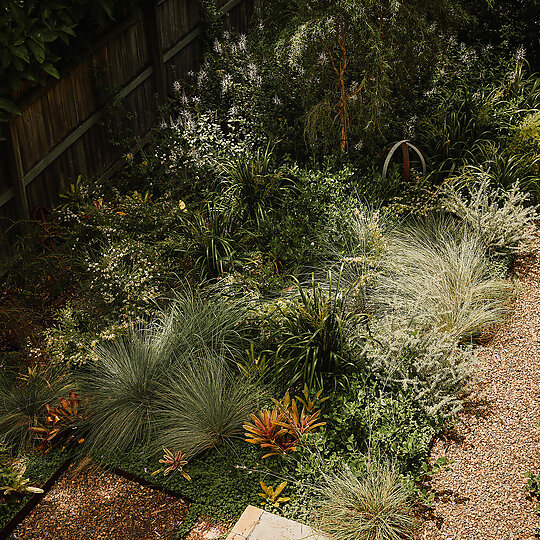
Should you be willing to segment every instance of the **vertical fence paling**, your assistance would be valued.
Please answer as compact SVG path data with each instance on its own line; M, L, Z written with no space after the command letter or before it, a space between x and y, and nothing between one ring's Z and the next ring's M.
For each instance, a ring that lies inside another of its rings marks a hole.
M198 66L199 47L196 42L201 33L198 0L143 0L143 22L133 20L119 23L91 54L78 65L70 67L60 80L36 92L31 99L24 99L22 116L12 119L5 127L6 141L0 144L0 166L5 169L0 171L0 231L10 229L14 214L13 203L18 221L27 225L31 217L31 209L36 206L48 206L56 204L59 192L81 172L96 178L113 173L119 162L120 152L108 143L99 126L104 112L93 89L89 87L93 63L103 64L108 71L105 78L111 81L121 80L119 96L129 102L135 117L136 135L145 141L158 105L166 101L169 78L180 76L175 66L179 65L181 72L186 66ZM218 3L221 17L234 12L236 21L246 29L254 0L231 0ZM175 17L162 17L165 12Z
M159 32L157 16L157 5L151 0L145 0L143 8L145 19L145 29L150 52L151 63L153 70L153 80L154 90L157 97L157 103L160 105L164 103L167 96L166 75L163 60L163 54Z
M17 207L17 212L21 220L22 224L20 228L20 232L24 233L28 231L28 226L30 218L30 209L26 190L23 167L20 149L20 143L16 134L12 129L12 123L7 123L5 130L5 146L7 166L8 167L7 174L8 180L11 183L13 196Z

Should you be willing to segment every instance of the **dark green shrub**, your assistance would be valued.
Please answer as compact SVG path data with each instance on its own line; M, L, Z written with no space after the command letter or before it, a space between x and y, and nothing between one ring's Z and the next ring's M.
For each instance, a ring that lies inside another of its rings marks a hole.
M286 171L277 169L272 164L272 148L268 145L265 150L258 149L251 155L240 155L223 163L222 183L225 190L222 204L230 205L231 214L238 217L245 222L252 222L257 227L273 209L283 206L284 201L292 197L290 191L294 187L289 179L285 177Z
M342 385L341 390L331 395L328 402L333 406L324 413L327 427L321 447L345 456L347 460L370 455L394 461L401 472L415 475L428 456L431 440L443 423L444 419L442 414L430 414L418 403L415 393L408 389L404 390L400 384L388 384L364 373L347 376L346 380L341 380Z
M322 384L323 376L334 376L343 371L348 361L348 324L351 317L346 308L346 293L340 287L340 276L334 277L329 272L326 287L312 279L310 284L304 285L296 281L296 293L285 305L282 311L279 326L275 331L274 340L279 344L275 354L280 371L292 384L300 380L311 388L318 384Z
M245 235L243 229L238 229L232 213L209 204L203 211L196 212L186 219L180 231L176 236L177 240L175 247L183 256L192 261L193 269L199 272L199 279L213 278L233 270L237 260L240 256L240 247L245 241Z

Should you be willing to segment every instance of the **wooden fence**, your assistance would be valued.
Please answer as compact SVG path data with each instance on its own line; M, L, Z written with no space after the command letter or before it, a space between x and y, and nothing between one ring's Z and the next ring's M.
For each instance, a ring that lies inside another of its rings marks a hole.
M93 46L92 51L82 62L65 69L60 79L23 97L19 104L22 114L12 119L5 127L7 140L0 144L0 233L6 241L12 238L13 223L31 221L34 208L54 208L58 203L58 195L81 174L87 177L101 177L112 174L119 164L121 151L109 142L100 123L104 115L103 101L96 89L96 76L103 87L120 89L118 96L123 99L123 105L130 113L129 126L134 135L144 140L155 121L157 105L164 102L174 80L181 80L187 72L196 70L200 63L202 24L198 0L148 0L144 5L144 16L121 22ZM253 0L215 0L219 15L227 26L245 32L253 7Z

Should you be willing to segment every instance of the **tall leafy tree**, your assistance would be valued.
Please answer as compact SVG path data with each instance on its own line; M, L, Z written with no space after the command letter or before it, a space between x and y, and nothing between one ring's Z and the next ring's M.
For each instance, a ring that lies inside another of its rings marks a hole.
M403 86L410 83L432 65L437 52L443 43L445 30L465 16L457 3L450 0L261 0L259 7L265 43L270 44L276 58L292 77L296 78L306 113L306 132L311 139L328 136L343 150L347 149L353 132L360 137L375 138L384 131L384 125L392 102Z

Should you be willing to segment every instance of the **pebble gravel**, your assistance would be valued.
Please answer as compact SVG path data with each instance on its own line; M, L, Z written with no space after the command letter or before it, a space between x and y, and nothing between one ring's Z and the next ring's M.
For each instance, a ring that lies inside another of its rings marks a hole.
M535 538L534 531L540 524L540 519L535 511L538 502L529 499L524 489L526 471L539 472L540 412L540 233L535 233L535 240L529 251L519 256L515 265L515 278L517 293L514 311L509 321L498 329L489 343L479 349L474 365L471 387L472 391L465 408L452 428L436 440L431 453L431 460L444 456L453 461L451 470L440 473L433 478L435 500L430 518L425 520L418 538L422 540L531 540Z
M21 522L10 536L9 540L136 540L175 539L178 529L183 522L190 505L180 498L170 496L160 491L146 487L96 467L92 467L79 471L72 464L29 515Z

